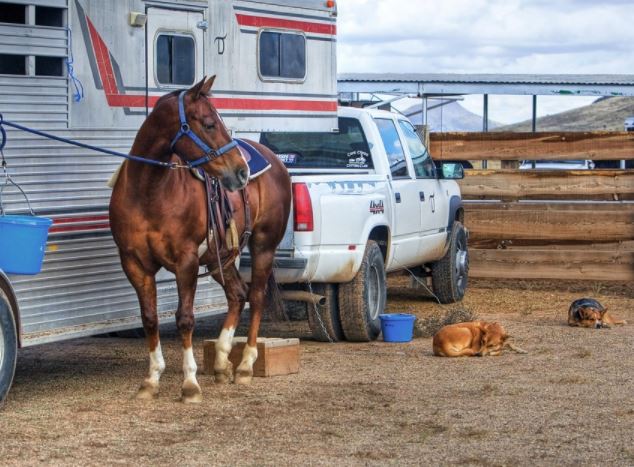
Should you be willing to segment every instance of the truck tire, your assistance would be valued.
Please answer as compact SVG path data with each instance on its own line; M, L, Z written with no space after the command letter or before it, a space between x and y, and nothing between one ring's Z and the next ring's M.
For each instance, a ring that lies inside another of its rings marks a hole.
M449 249L443 258L437 262L432 264L432 284L433 292L441 303L446 304L458 302L462 300L465 294L468 282L468 276L469 262L467 240L467 233L462 223L455 221L451 232Z
M344 335L341 325L338 301L338 288L337 284L330 284L321 283L317 284L311 284L312 292L316 294L325 296L327 302L323 306L307 303L306 305L309 325L314 339L323 342L338 342L344 340ZM319 318L316 314L319 313ZM321 318L321 323L318 319Z
M384 312L387 292L385 267L382 253L378 244L371 240L367 243L361 266L353 280L339 285L339 299L341 322L345 338L350 341L365 342L374 340L379 336L381 329L379 315Z
M0 291L0 407L2 406L12 384L15 371L17 356L17 332L14 317L9 302Z

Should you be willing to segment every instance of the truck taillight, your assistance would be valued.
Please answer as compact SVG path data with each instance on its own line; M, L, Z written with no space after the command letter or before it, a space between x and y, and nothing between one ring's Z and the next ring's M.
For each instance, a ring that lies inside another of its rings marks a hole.
M313 232L313 215L312 204L309 191L307 185L304 183L295 183L292 185L293 189L294 211L294 230L304 232Z

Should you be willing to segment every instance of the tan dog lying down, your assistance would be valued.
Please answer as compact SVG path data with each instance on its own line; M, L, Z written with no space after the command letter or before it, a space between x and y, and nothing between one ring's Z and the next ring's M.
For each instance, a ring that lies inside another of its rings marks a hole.
M568 322L569 326L575 326L593 328L608 328L612 325L619 324L627 324L626 321L619 320L609 314L607 308L603 307L597 300L587 298L576 300L570 306L568 314Z
M452 357L467 356L497 356L501 354L503 349L508 348L518 353L528 353L516 347L508 341L510 337L498 322L489 323L482 321L469 322L459 323L446 326L439 330L433 338L433 351L436 356Z

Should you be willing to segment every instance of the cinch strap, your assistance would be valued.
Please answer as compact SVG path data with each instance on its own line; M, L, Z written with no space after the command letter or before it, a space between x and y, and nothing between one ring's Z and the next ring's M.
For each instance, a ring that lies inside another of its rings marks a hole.
M184 97L187 91L186 89L180 92L178 99L178 107L180 123L180 128L171 143L171 150L175 153L174 146L182 136L187 136L206 154L202 157L193 161L186 161L186 163L190 168L194 168L218 158L238 145L237 141L233 140L227 144L216 150L212 149L193 132L187 122L184 107Z

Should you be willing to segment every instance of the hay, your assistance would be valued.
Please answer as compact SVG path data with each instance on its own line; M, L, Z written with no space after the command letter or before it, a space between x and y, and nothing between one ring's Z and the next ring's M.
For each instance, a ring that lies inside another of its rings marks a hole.
M424 337L422 338L432 337L443 327L450 324L473 321L477 319L477 314L472 310L463 306L456 306L447 310L443 313L437 313L425 318L417 318L414 324L414 337Z

